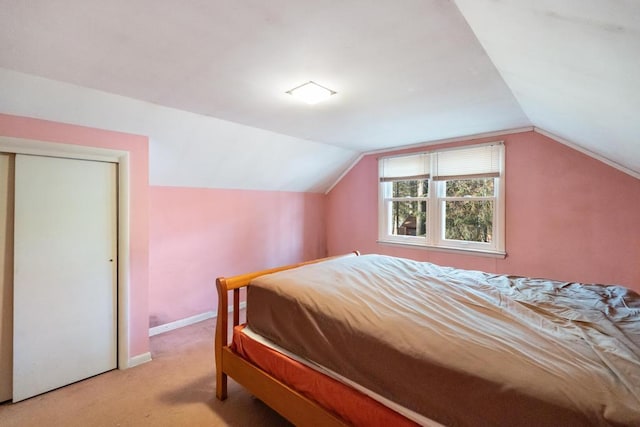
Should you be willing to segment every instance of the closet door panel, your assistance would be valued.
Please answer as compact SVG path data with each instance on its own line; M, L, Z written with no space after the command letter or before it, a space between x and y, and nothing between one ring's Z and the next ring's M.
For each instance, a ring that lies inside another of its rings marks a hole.
M117 166L111 163L22 155L15 155L15 208L14 275L13 400L18 401L112 369L117 367L117 189L116 180Z

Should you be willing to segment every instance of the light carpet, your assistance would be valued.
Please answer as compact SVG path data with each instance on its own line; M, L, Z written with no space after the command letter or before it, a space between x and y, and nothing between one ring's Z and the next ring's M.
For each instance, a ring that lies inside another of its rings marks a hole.
M151 342L152 361L143 365L123 371L114 370L14 404L6 403L0 405L0 426L6 427L41 426L257 426L292 426L288 422L233 381L229 379L229 398L222 403L215 398L215 365L213 347L215 318L202 322L152 337Z

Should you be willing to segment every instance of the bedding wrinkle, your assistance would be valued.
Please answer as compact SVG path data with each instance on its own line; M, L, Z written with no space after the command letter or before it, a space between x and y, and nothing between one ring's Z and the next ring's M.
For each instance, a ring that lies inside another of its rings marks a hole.
M248 288L248 323L253 330L293 353L326 367L408 408L445 424L470 425L516 425L524 423L520 412L529 407L539 418L538 425L553 425L562 419L564 425L640 425L640 296L620 286L588 285L492 274L379 255L365 255L319 263L256 278ZM484 415L473 423L461 413L450 414L452 400Z

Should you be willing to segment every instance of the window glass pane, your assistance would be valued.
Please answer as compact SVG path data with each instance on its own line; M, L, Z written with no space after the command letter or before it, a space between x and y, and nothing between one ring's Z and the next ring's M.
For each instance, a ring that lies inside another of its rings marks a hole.
M398 181L392 182L392 197L426 197L428 194L428 180L409 180L407 181Z
M393 201L391 204L391 215L390 234L395 235L426 236L426 216L427 206L426 201Z
M463 197L467 196L486 197L490 197L494 196L494 178L477 178L471 179L450 180L446 181L446 197Z
M445 223L445 239L491 243L493 235L493 217L494 201L468 200L470 201L445 201L446 218Z

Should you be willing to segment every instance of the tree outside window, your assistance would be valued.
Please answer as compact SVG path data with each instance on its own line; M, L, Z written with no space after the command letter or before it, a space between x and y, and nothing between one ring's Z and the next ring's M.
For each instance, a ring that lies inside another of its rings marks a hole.
M430 153L411 154L380 159L380 231L379 241L384 242L489 252L504 255L504 186L502 180L504 169L504 146L500 143L486 145L472 146Z

